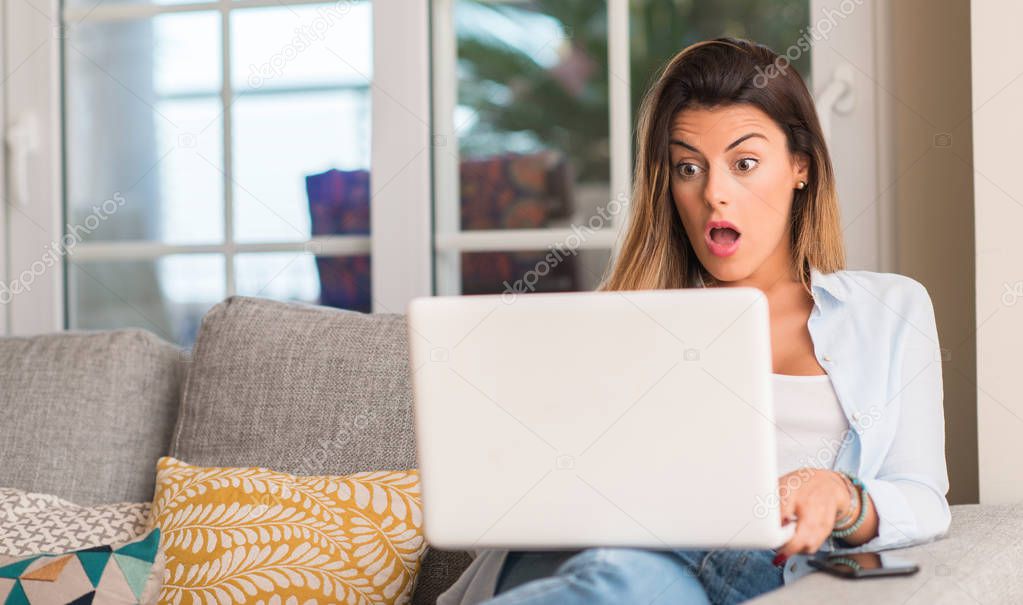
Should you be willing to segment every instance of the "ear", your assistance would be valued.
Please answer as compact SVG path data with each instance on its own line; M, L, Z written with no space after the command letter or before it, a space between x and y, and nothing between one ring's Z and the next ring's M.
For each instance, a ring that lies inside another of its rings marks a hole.
M793 169L793 178L795 182L800 180L809 182L808 171L810 163L810 159L808 155L802 152L796 152L793 156L793 161L792 165Z

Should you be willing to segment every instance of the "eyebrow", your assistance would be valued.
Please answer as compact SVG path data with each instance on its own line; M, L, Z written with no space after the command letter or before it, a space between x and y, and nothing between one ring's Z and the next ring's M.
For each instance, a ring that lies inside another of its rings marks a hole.
M740 144L744 141L753 137L759 137L768 140L766 136L756 132L749 133L740 137L734 141L725 148L725 151L729 151ZM702 155L701 151L695 147L679 139L671 139L670 144L675 145L679 145Z

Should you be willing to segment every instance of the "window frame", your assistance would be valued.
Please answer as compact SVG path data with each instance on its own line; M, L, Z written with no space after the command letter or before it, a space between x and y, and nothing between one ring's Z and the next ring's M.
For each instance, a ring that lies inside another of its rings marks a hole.
M5 286L21 276L40 260L46 248L62 236L63 191L60 90L61 42L63 31L52 17L58 14L57 0L5 1L3 17L4 42L2 51L7 93L4 97L4 220L6 262L3 266L3 282ZM4 308L6 334L18 335L53 331L64 327L64 271L61 267L49 267L33 276L27 290L14 296ZM28 139L16 144L19 127Z
M434 193L436 274L436 295L457 295L461 293L460 252L481 252L533 251L563 246L564 241L573 241L576 232L569 228L462 230L460 225L459 190L459 153L454 115L457 104L457 49L454 19L454 0L431 0L434 111L433 115L435 138L438 149L434 159ZM631 102L628 35L629 5L626 0L607 0L609 93L610 195L604 206L616 199L628 199L631 192ZM620 235L628 215L626 206L625 211L614 214L609 226L595 231L577 245L575 250L606 250L614 254L620 246Z

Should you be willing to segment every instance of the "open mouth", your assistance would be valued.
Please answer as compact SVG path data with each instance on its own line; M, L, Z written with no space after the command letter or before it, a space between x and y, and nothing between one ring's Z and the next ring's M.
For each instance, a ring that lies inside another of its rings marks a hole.
M707 224L706 237L708 247L713 254L723 257L733 254L737 251L741 238L741 233L738 228L734 225L725 221L713 221Z

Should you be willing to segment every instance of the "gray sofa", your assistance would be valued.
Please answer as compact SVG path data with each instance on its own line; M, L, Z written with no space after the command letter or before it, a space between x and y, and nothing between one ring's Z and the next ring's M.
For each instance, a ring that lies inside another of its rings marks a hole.
M415 468L406 326L402 315L357 313L234 296L213 308L204 319L194 350L187 353L140 329L0 339L0 486L53 494L80 504L151 500L154 487L156 459L167 454L196 465L263 466L297 474L343 474L361 470ZM912 549L909 556L922 563L923 571L913 578L850 582L815 574L757 601L762 603L867 602L973 603L1023 602L1023 576L1015 568L1023 559L1023 525L1020 507L956 507L950 538ZM468 554L428 549L412 602L431 603L470 563Z

